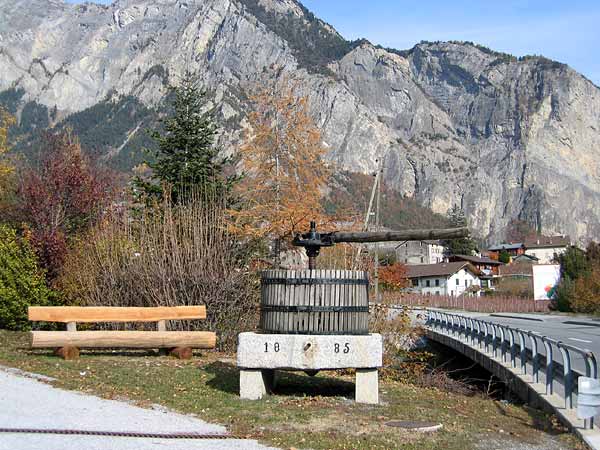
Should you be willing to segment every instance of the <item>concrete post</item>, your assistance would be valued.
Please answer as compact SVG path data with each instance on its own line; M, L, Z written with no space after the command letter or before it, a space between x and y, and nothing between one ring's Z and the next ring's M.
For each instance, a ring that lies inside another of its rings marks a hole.
M379 404L378 379L378 369L356 369L355 396L355 401L358 403L375 404Z
M242 399L255 400L261 399L267 395L270 390L269 384L274 376L273 371L265 371L258 369L240 369L240 396Z

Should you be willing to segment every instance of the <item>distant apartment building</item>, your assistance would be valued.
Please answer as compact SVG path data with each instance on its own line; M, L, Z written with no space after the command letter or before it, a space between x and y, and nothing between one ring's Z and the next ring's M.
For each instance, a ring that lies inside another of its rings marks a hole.
M407 267L407 276L410 280L412 284L411 291L426 295L440 295L459 296L467 292L478 295L481 286L481 282L479 277L480 273L476 268L467 262L462 261L445 263L409 265Z
M397 261L404 264L409 265L434 264L440 263L444 261L444 247L439 241L431 240L426 240L422 241L410 241L403 243L396 247L396 251Z
M565 252L571 244L569 236L559 235L561 236L553 236L549 237L545 236L536 237L525 241L524 245L526 249L527 254L537 259L539 264L550 264L554 261L555 257Z

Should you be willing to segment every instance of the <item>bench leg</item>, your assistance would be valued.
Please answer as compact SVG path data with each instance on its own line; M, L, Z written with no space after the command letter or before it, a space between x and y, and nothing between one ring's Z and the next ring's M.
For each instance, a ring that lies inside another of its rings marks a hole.
M157 331L167 331L166 325L166 321L164 320L162 320L157 322ZM164 348L160 348L159 350L159 354L160 356L164 356L168 355L169 351L169 350Z
M378 387L378 370L376 369L357 369L356 372L355 395L355 400L357 403L378 404L379 402Z
M69 346L64 346L66 347L62 347L55 350L55 355L61 357L65 360L75 360L79 358L79 350L77 347Z
M192 348L188 347L178 347L170 350L170 355L175 357L179 359L188 360L192 358L192 354L193 354Z

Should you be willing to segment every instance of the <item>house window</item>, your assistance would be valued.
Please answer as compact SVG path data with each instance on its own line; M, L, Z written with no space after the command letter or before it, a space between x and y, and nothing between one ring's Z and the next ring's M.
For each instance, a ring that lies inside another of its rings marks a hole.
M465 279L465 287L468 287L468 281L469 280Z
M450 295L453 296L454 296L454 290L451 290Z
M435 293L436 296L439 296L440 294L439 290L438 292L437 290Z
M413 287L418 287L419 283L419 280L417 279L413 279L412 282Z
M430 287L430 280L426 280L426 287Z
M421 263L424 263L424 259L422 256L420 259Z
M456 280L456 286L459 286L460 284L460 282L458 278Z
M440 286L440 281L441 280L437 279L435 281L435 286L438 287Z

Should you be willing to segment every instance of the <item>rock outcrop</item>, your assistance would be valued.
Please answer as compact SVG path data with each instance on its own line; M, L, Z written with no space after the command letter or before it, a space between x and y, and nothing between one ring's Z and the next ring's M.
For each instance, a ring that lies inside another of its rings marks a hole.
M156 108L165 96L167 83L176 81L185 71L197 72L214 97L224 123L228 125L222 141L231 148L238 142L247 106L247 94L259 79L293 72L301 81L300 92L309 96L313 116L322 129L330 159L344 169L363 172L375 170L377 158L385 158L385 178L400 191L441 214L454 204L461 205L481 238L499 239L511 219L526 220L548 234L568 234L580 242L600 238L600 89L567 66L541 57L516 58L469 43L422 43L407 51L386 50L366 42L346 42L333 28L313 16L295 0L119 0L110 6L93 4L71 5L58 0L0 0L0 92L20 92L15 108L20 118L28 105L44 105L49 112L49 124L59 123L70 115L123 97L134 98L147 108ZM139 131L141 123L132 123L122 138L124 143ZM105 150L110 156L123 150L123 144Z

